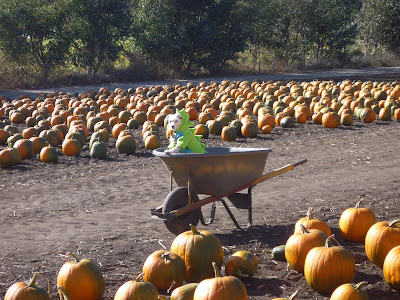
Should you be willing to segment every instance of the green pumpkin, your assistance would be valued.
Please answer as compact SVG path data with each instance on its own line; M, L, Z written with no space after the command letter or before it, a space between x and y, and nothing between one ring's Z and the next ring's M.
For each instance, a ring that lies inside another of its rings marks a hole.
M130 119L129 119L127 123L127 127L130 129L138 129L140 125L139 121L136 119L132 118Z
M133 154L135 151L136 153L137 145L136 141L134 137L129 135L127 135L118 139L116 143L116 147L117 151L121 154Z
M21 140L19 139L23 139L23 137L21 133L17 133L17 134L12 135L7 139L7 143L10 148L12 148L16 141Z
M231 126L227 126L223 127L221 134L222 139L225 141L235 141L237 138L237 132L235 128Z
M241 134L241 128L243 124L242 123L239 119L235 119L237 120L233 120L230 124L231 127L235 128L236 132L237 132L237 136L240 136Z
M265 250L263 251L269 253L272 255L273 259L280 261L286 262L285 249L285 245L280 245L275 247L271 250Z
M90 150L90 154L91 158L103 159L107 158L107 147L105 142L100 140L100 138L97 138L92 145L91 149Z
M294 127L294 119L288 116L287 116L283 118L282 119L280 122L280 126L284 128L290 128Z
M89 150L91 150L93 143L98 140L104 142L106 142L106 139L104 133L101 131L97 131L99 132L94 132L91 137L90 139L89 146Z

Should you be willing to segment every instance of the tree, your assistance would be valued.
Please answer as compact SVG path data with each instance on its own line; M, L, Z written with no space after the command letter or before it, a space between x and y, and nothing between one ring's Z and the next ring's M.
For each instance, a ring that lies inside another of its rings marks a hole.
M145 54L153 61L172 68L179 73L197 70L201 68L211 71L219 70L229 59L234 59L236 54L244 49L245 43L243 24L247 20L239 19L240 8L236 0L206 0L200 1L178 0L139 0L136 5L134 18L136 23L134 34L137 43Z
M0 3L0 46L4 53L13 60L22 64L37 64L41 69L43 82L47 81L50 70L57 65L63 63L70 41L68 33L68 24L67 1L61 0L57 1L41 0L22 0L18 1L10 0L2 0Z
M93 74L93 78L95 78L98 70L108 62L113 61L118 57L122 47L121 40L128 32L131 19L131 2L128 0L93 0L89 1L81 0L71 0L72 32L73 38L70 55L70 58L75 65L79 67L87 68L89 72Z

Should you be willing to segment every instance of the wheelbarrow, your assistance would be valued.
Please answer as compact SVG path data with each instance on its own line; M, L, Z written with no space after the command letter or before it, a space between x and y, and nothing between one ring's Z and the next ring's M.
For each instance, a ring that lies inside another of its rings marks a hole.
M188 230L190 224L197 225L199 221L206 226L213 223L216 210L216 202L220 200L237 228L243 229L252 225L252 188L259 183L287 172L300 165L304 164L307 160L303 160L294 164L290 164L270 172L263 174L266 161L271 149L265 148L242 148L220 147L208 147L205 154L191 153L176 153L168 154L164 153L165 148L160 148L153 150L153 155L159 156L170 175L170 191L162 205L151 210L152 218L163 220L168 230L176 235ZM248 224L241 227L224 199L226 197L238 209L246 209L248 213ZM209 219L205 220L200 207L212 203L211 211ZM173 179L178 187L173 190ZM198 195L206 195L201 200ZM244 190L248 192L239 193Z

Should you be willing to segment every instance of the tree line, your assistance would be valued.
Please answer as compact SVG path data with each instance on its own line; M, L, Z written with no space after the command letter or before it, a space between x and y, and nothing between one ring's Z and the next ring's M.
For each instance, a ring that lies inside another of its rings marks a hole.
M353 56L378 55L382 50L397 54L400 50L400 7L397 0L219 0L18 0L1 0L0 5L0 50L5 59L22 68L29 66L38 70L42 84L46 82L56 73L70 69L83 70L95 78L101 72L106 73L120 65L129 68L144 68L159 76L206 73L213 74L226 70L227 66L245 59L252 64L255 71L265 64L280 64L301 70L314 62L333 61L342 66L349 62Z

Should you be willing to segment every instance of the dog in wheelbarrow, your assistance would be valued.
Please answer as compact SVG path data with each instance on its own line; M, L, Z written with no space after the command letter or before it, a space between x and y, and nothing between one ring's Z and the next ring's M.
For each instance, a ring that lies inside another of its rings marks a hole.
M177 153L206 153L205 149L206 145L200 142L202 135L194 135L195 129L191 127L195 124L189 121L189 115L185 112L185 108L181 110L176 110L176 113L171 115L167 115L167 128L171 129L175 133L170 137L168 149L164 151L166 154Z

